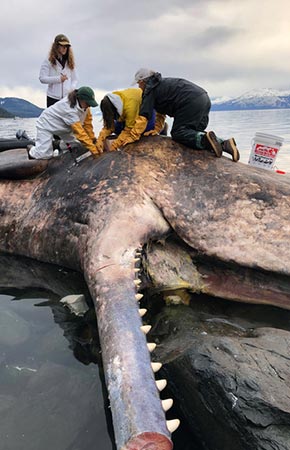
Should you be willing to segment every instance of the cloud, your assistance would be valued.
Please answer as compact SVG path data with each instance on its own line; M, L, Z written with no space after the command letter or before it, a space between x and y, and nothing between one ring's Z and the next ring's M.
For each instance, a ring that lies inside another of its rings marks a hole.
M79 77L79 85L90 85L101 95L109 91L129 86L137 69L143 65L160 71L164 76L184 77L205 87L211 96L236 95L257 87L287 88L290 70L289 45L289 4L288 0L280 0L279 5L271 0L245 0L241 2L230 0L152 0L137 2L130 0L84 0L77 2L52 0L40 4L37 0L15 1L1 5L0 49L1 53L1 72L0 76L1 96L7 96L12 92L28 96L27 100L37 99L37 104L41 106L45 103L45 88L38 80L39 68L49 49L56 34L63 33L70 37L75 55Z
M13 97L22 98L29 101L34 104L42 108L46 106L46 98L44 94L41 90L35 89L31 87L24 86L18 85L11 87L3 85L4 86L0 86L0 98L7 97Z

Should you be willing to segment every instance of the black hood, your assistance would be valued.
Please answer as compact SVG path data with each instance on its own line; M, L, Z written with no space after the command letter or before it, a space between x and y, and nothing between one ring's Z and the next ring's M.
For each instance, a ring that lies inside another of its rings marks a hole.
M148 94L148 93L158 85L162 79L162 77L161 73L157 72L156 71L153 75L148 78L146 82L146 86L144 91L144 95Z

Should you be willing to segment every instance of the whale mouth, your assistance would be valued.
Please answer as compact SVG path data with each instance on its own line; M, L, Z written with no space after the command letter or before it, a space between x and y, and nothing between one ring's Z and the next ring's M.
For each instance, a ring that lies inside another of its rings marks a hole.
M265 270L241 266L230 262L221 261L198 253L174 236L161 243L149 243L144 252L142 262L145 275L142 286L147 287L152 295L163 291L163 296L168 297L174 290L176 296L180 298L180 303L188 303L186 292L198 294L204 294L219 298L233 301L257 304L274 305L286 309L290 309L290 286L289 279L285 274L271 273Z

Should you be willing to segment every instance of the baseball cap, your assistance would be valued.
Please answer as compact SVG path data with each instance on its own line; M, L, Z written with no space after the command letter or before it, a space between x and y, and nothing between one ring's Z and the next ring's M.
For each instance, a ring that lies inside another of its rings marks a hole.
M134 80L132 84L133 85L153 75L155 72L154 70L146 68L140 68L135 74Z
M69 40L64 34L60 34L56 36L54 42L57 44L64 45L66 45L70 46L71 45Z
M77 91L77 98L81 100L84 100L89 106L94 107L98 106L98 104L95 99L95 95L93 89L90 89L92 88L85 86L81 86Z

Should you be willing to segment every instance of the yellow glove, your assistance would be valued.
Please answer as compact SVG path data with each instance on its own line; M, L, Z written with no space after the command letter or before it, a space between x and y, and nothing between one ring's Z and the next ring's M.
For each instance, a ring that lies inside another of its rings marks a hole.
M156 113L156 116L155 125L154 129L144 133L144 136L155 135L157 135L163 130L165 122L166 117L167 116L159 113Z
M96 158L102 154L104 152L97 150L99 149L95 148L95 152L94 153L92 152L93 159L94 158Z
M135 121L134 127L132 128L128 134L122 141L121 145L124 146L128 144L136 141L140 139L141 136L146 128L148 121L145 116L138 116ZM116 150L117 146L116 143L115 141L111 148Z
M73 124L72 123L71 128L73 133L76 139L89 150L94 154L99 152L98 151L95 144L93 144L93 142L84 129L81 123L82 122L77 122Z
M107 137L111 134L113 130L105 128L102 128L102 129L99 134L97 139L96 144L97 149L101 152L103 152L104 148L104 144Z
M92 118L92 114L90 108L89 109L88 107L87 112L83 125L83 127L88 136L94 141L96 139L93 128Z
M116 141L113 141L111 144L110 142L109 151L116 151L121 147L114 142Z
M116 139L112 141L110 146L110 150L116 150L126 144L123 143L125 142L131 138L131 132L132 128L126 127L125 127ZM134 141L129 141L132 142Z
M159 134L159 132L155 129L149 131L144 133L144 136L150 136L150 135L154 136Z
M135 121L134 127L131 130L130 134L131 138L133 138L134 139L129 142L132 142L140 139L141 136L144 132L147 126L148 122L148 120L143 116L138 116Z

